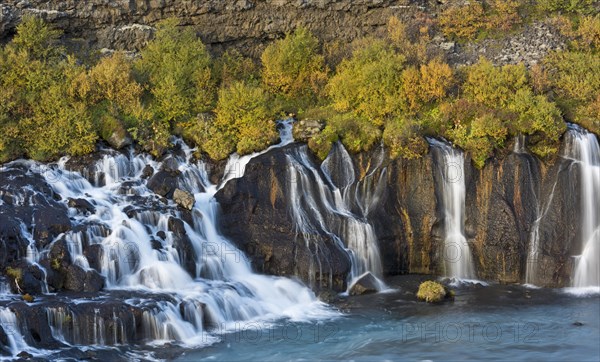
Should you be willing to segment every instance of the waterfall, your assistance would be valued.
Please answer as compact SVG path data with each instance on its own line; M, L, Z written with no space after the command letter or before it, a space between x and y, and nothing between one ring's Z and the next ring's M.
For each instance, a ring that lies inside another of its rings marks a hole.
M600 290L600 160L600 149L597 137L593 134L575 125L570 125L566 137L566 143L565 156L575 161L580 172L581 200L581 254L576 256L574 276L572 286L578 288L592 287Z
M464 167L464 160L463 153L446 143L433 139L428 139L429 143L433 146L438 148L442 153L443 157L438 163L441 172L442 180L442 202L444 221L444 242L443 253L445 273L446 277L462 280L475 278L473 263L470 249L464 233L465 215L465 197L466 193Z
M382 176L373 191L365 192L364 183L369 183L374 176L374 171L358 183L355 178L355 171L351 158L343 146L339 142L334 147L319 169L314 166L308 155L306 146L286 150L288 165L290 188L290 208L298 234L302 236L308 249L316 242L315 236L326 234L348 252L352 265L348 283L348 290L362 276L369 272L377 278L382 278L383 272L377 237L373 228L367 220L368 212L378 201L385 185L381 182L386 169L381 170ZM311 265L311 268L319 267L319 274L323 276L323 265ZM387 287L378 279L378 291ZM354 203L358 205L358 213L353 208ZM319 260L316 256L313 261Z
M20 328L16 315L8 308L4 307L0 307L0 329L2 329L3 333L6 337L8 344L6 347L8 347L10 353L15 356L22 351L31 351L31 347L28 346L23 337L21 333Z
M143 310L141 323L148 343L176 342L186 346L198 346L217 341L217 333L226 332L237 322L280 319L303 320L332 317L338 314L317 299L312 291L300 283L291 279L255 274L244 254L217 231L218 205L213 195L230 179L242 176L245 164L259 153L242 157L232 156L222 181L217 185L209 183L204 162L192 160L193 150L178 140L185 156L172 156L178 164L179 178L185 178L178 186L193 194L195 203L187 218L173 201L160 198L147 188L141 173L147 165L158 171L163 165L147 156L110 152L97 162L95 170L85 177L79 173L68 170L66 158L54 165L35 165L52 189L66 204L71 199L84 199L95 208L84 213L70 207L69 212L74 228L56 238L66 242L73 264L85 270L91 270L84 249L96 245L102 250L96 267L106 279L105 291L119 293L125 292L137 295L122 302ZM100 307L81 316L61 307L46 308L48 323L56 340L69 344L109 345L127 343L123 323L119 321L115 309ZM38 251L32 241L27 259L35 265L49 250ZM281 125L282 143L271 147L281 147L290 142L291 126L290 122ZM20 334L11 336L11 350L20 351L25 348ZM3 307L0 311L1 324L12 323L15 314ZM19 161L29 166L35 164L30 161ZM70 303L81 303L74 299Z

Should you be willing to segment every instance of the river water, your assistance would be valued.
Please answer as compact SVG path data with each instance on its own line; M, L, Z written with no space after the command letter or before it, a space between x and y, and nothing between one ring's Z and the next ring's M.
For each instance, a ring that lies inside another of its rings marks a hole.
M339 300L335 304L341 313L338 317L311 323L293 323L282 321L274 325L240 324L237 332L221 336L221 341L203 349L188 352L178 359L184 361L274 360L353 360L360 361L383 360L430 360L434 361L491 359L499 360L568 361L598 361L600 357L600 295L574 296L561 289L532 289L517 285L464 285L456 288L454 301L434 305L416 301L414 294L418 283L426 277L414 276L403 276L385 280L396 291Z

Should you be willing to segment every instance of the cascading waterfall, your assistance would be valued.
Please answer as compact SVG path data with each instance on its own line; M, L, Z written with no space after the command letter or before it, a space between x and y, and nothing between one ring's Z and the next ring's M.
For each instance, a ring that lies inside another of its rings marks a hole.
M574 276L572 286L578 288L584 288L589 287L600 290L600 186L600 147L595 135L575 125L569 125L566 142L565 157L575 160L580 172L581 178L580 182L581 188L581 227L580 231L582 252L576 258Z
M356 183L354 166L350 157L341 144L337 144L334 149L321 165L321 172L313 166L308 156L306 146L292 149L287 151L290 191L290 206L298 233L303 236L306 246L310 251L311 243L318 247L312 236L323 233L329 236L349 253L352 265L348 286L350 290L354 282L366 273L370 272L377 278L381 278L383 273L377 239L374 229L367 221L368 211L378 201L384 185L380 182L372 193L366 192L359 193L361 183ZM340 171L337 186L332 179L333 168ZM353 203L358 205L363 215L358 215L352 211ZM382 290L387 287L378 279L378 289ZM322 265L310 266L319 268L319 274L323 275ZM370 180L374 174L370 174L365 179ZM336 153L336 162L332 159ZM320 259L315 256L313 261Z
M0 307L0 325L7 339L8 344L7 346L12 354L15 355L21 351L27 351L31 349L27 344L24 339L20 331L20 327L15 314L8 308L4 307Z
M51 187L63 200L84 199L95 207L93 211L85 213L69 210L73 224L86 227L60 236L54 242L62 238L66 241L73 264L87 270L91 269L84 253L84 245L99 245L103 251L100 260L100 272L106 279L106 291L125 292L137 295L124 302L144 310L141 321L148 343L172 341L195 346L214 342L217 338L212 331L225 332L237 323L264 319L271 320L282 318L296 320L329 317L337 314L316 298L313 292L301 284L290 279L254 274L244 254L216 231L218 205L213 197L219 186L209 183L204 163L191 161L192 150L181 144L186 157L175 157L179 165L179 171L185 180L180 187L193 194L195 200L190 223L184 221L180 211L172 201L162 201L147 188L140 174L147 164L158 170L162 165L143 155L106 154L98 163L96 173L84 178L81 174L67 170L67 159L60 160L57 167L36 164ZM69 344L90 343L100 345L127 343L123 325L113 310L113 318L107 319L106 314L97 309L83 318L65 309L48 307L47 313L53 336L58 340ZM188 270L180 248L175 245L177 237L168 225L175 219L181 220L184 243L189 243L196 271ZM245 165L256 154L240 158L233 155L220 187L230 179L242 176ZM282 142L274 147L280 147L290 142L291 122L282 124ZM20 336L14 336L10 349L16 351L24 350L26 346ZM38 252L32 242L31 262L36 264L48 249ZM13 321L14 314L5 308L0 308L2 323ZM92 337L84 326L91 323ZM67 331L66 325L76 326ZM31 161L21 161L31 166Z
M464 169L464 160L463 153L444 142L439 141L435 139L427 139L432 146L439 148L443 155L442 166L440 164L443 183L442 194L442 200L444 215L445 234L443 256L446 277L461 280L474 279L475 276L471 252L464 233L465 213L465 197L466 193Z

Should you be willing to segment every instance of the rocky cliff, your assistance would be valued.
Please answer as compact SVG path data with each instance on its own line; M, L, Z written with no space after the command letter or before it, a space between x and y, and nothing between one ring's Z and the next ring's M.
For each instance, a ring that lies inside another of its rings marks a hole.
M184 1L164 0L93 0L77 1L5 0L0 5L0 40L10 38L21 17L27 14L39 16L63 31L65 43L78 50L105 49L136 51L143 47L153 36L155 24L162 19L176 16L184 26L192 26L213 52L217 54L228 48L236 48L244 54L258 58L265 46L274 39L280 38L300 25L305 26L325 42L338 41L343 44L365 35L380 36L385 33L388 20L392 15L404 20L433 18L450 2L430 0L199 0ZM525 62L529 64L535 63L551 50L564 48L564 40L556 28L551 23L543 21L529 24L513 34L469 44L456 44L440 35L434 37L429 45L442 50L451 64L471 64L482 55L498 64Z
M374 34L384 29L390 15L401 15L411 9L410 2L416 7L416 1L388 0L363 0L351 1L329 0L200 0L186 1L160 0L126 0L112 1L100 0L72 1L7 0L0 5L0 37L7 37L24 14L36 14L65 31L66 37L72 41L100 48L137 50L152 36L152 27L157 21L170 17L177 17L186 25L194 26L203 41L216 50L232 45L250 54L257 55L267 41L280 37L300 24L306 26L324 40L336 40L348 41L366 34Z
M570 285L573 271L573 259L581 250L578 232L580 225L581 213L577 167L572 160L561 156L542 162L525 151L514 151L490 160L482 170L475 168L467 158L463 174L466 189L465 216L465 234L473 256L477 278L504 283L525 283L528 264L533 264L535 284L552 287ZM443 275L444 260L452 251L444 250L444 223L446 219L442 205L442 175L448 168L436 147L431 147L429 154L418 160L390 159L386 155L379 165L374 154L353 155L355 182L344 189L341 194L351 194L356 204L351 206L358 219L363 218L374 228L381 251L384 275L412 273ZM251 257L256 268L265 272L288 275L307 262L292 252L308 241L298 234L293 216L294 198L315 198L313 213L323 214L323 219L334 218L339 211L326 210L328 204L317 200L329 197L315 187L305 189L303 194L293 194L288 171L290 164L286 156L292 149L304 146L293 145L283 149L275 149L253 159L248 166L243 177L228 185L216 195L222 207L222 231ZM343 280L340 273L346 269L345 261L329 260L335 266L334 280ZM529 248L536 234L540 250L533 255ZM319 244L334 247L325 237L319 237ZM363 213L359 210L361 203L370 205L370 211ZM316 170L323 169L315 159L311 159ZM338 163L338 169L331 174L344 172L342 164Z

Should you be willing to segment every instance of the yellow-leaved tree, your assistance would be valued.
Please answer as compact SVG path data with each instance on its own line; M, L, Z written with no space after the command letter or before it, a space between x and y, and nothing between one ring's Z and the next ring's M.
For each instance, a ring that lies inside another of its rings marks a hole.
M287 34L284 39L277 40L266 48L261 57L262 65L262 80L267 90L273 94L280 95L288 99L306 99L306 101L315 101L327 79L327 71L323 55L319 54L319 40L304 27L298 27L293 33Z

